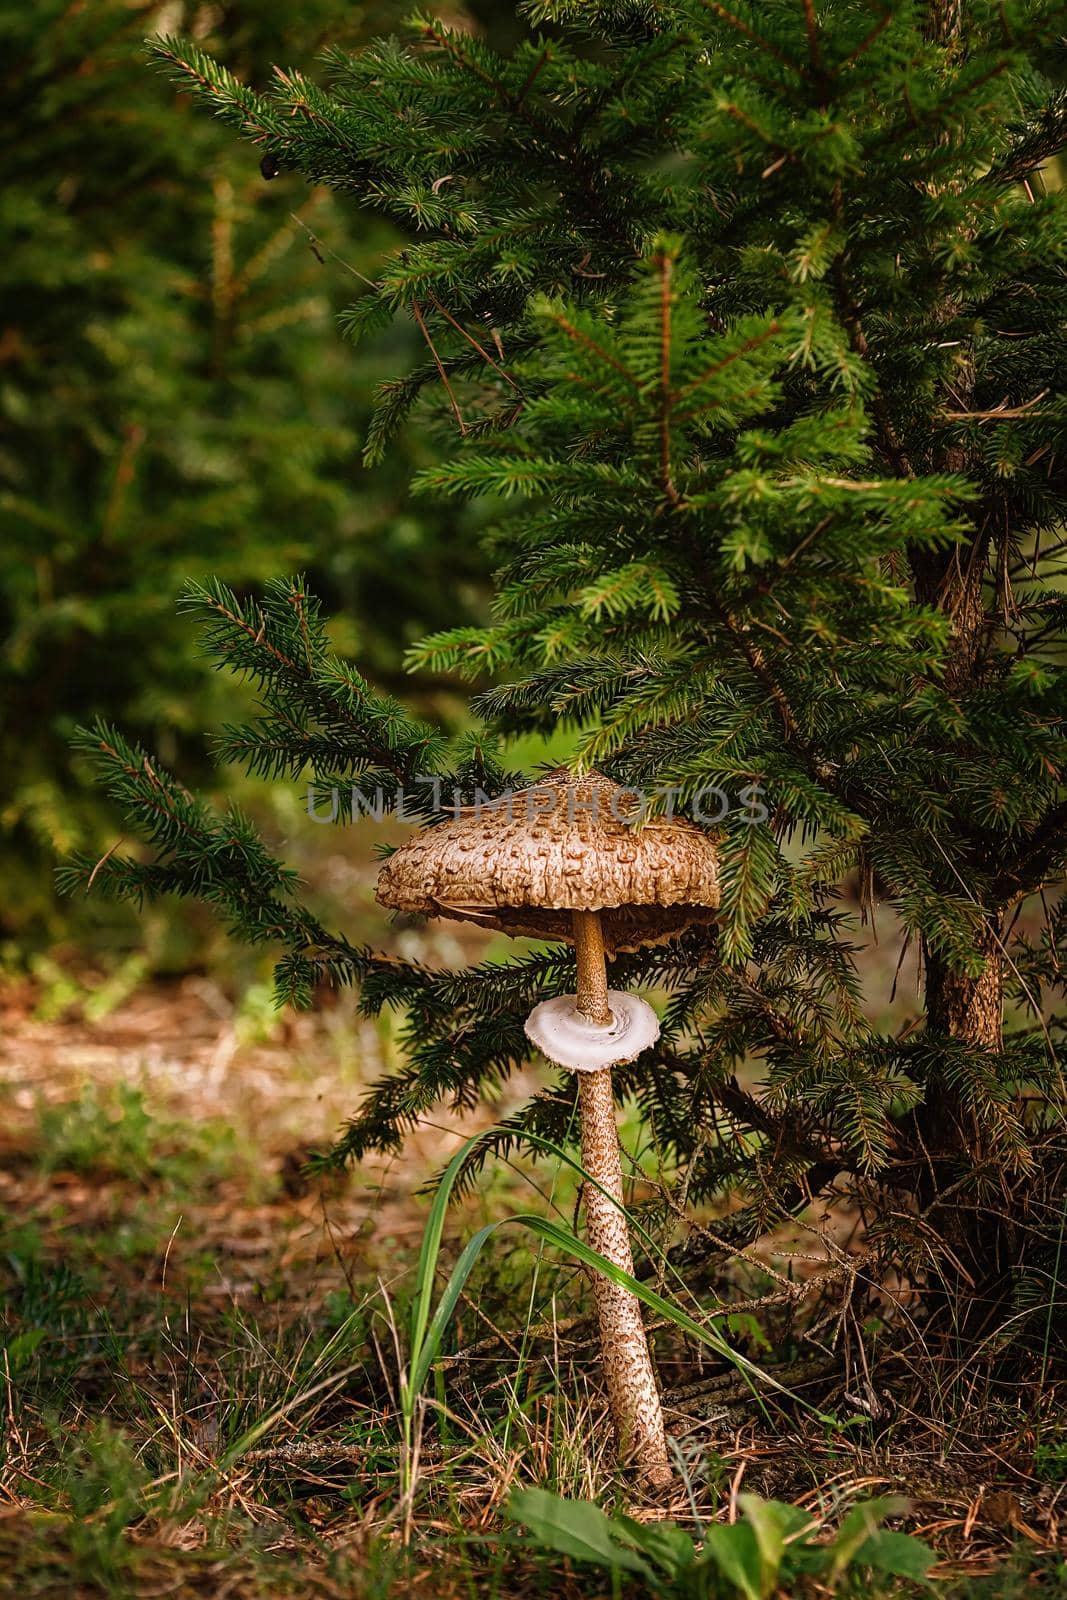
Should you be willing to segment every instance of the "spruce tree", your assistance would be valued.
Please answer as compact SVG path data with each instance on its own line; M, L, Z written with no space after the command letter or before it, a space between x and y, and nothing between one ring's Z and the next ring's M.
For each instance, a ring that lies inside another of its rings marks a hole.
M321 189L310 191L294 173L266 182L257 157L145 65L144 37L158 25L159 0L0 1L3 154L0 355L0 867L4 883L0 936L28 944L69 931L70 905L57 909L50 887L54 844L102 847L110 820L70 759L70 734L91 713L114 718L198 781L211 775L202 729L227 703L198 669L190 635L174 614L173 598L186 577L216 574L245 590L290 567L307 565L333 605L362 618L350 641L362 664L399 678L403 644L453 618L482 573L477 551L457 555L464 508L410 504L407 487L412 461L432 459L432 441L412 437L371 480L355 460L375 381L416 347L415 328L356 372L334 328L351 286L397 238L386 218L366 227ZM367 37L347 0L309 0L301 5L191 7L189 24L238 71L267 81L273 60L310 55L327 39Z
M347 314L349 330L369 337L398 317L420 329L425 359L384 386L366 450L374 461L415 406L453 420L455 456L420 475L421 491L492 502L496 600L491 624L438 632L413 654L416 664L493 681L473 697L481 728L453 749L329 653L316 607L298 579L241 602L220 584L191 593L213 659L259 684L263 715L222 735L222 758L277 777L394 793L433 773L462 797L507 786L500 741L520 730L575 729L579 761L700 816L708 788L762 791L767 815L734 804L718 822L724 893L720 926L617 961L613 983L670 988L663 1043L619 1077L692 1205L739 1199L729 1221L674 1251L694 1282L811 1201L848 1200L867 1227L861 1280L917 1287L927 1342L941 1330L969 1355L1045 1349L1056 1306L1064 1198L1063 975L1067 958L1063 372L1067 214L1051 161L1067 136L1060 6L1017 0L952 5L851 0L538 0L524 9L530 33L506 56L426 15L401 40L328 56L321 81L289 71L259 95L188 43L161 41L156 54L269 159L394 220L411 235ZM240 937L280 942L279 994L307 1004L321 980L360 984L362 1007L406 1010L408 1063L372 1088L338 1145L337 1160L391 1148L441 1098L466 1108L526 1058L522 1019L535 1000L574 985L571 954L553 947L489 968L439 973L353 948L304 909L292 880L239 816L214 817L118 733L97 728L83 742L152 848L144 859L83 860L67 877L127 896L175 892L217 903ZM922 964L921 1017L901 1033L879 1030L855 963L857 922L881 909ZM532 1135L566 1138L575 1093L569 1080L539 1095L471 1161ZM855 1282L843 1271L821 1286L831 1299Z

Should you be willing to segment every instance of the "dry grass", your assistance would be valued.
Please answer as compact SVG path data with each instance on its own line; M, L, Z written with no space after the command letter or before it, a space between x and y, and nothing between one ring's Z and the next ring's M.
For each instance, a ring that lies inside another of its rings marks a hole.
M422 1410L410 1496L400 1496L396 1375L426 1201L417 1192L475 1126L419 1127L400 1160L374 1162L348 1178L309 1181L301 1167L309 1150L327 1145L366 1081L389 1064L396 1048L385 1025L354 1022L347 1000L306 1018L275 1018L258 990L236 1011L216 984L194 978L137 989L111 1011L80 996L11 983L2 995L6 1039L0 1057L0 1267L4 1280L4 1455L0 1473L0 1592L34 1595L202 1594L211 1596L590 1595L606 1592L597 1573L523 1550L502 1533L501 1510L513 1486L535 1482L621 1506L580 1287L568 1265L538 1259L529 1243L508 1235L473 1277L456 1321L455 1346ZM689 1479L670 1505L630 1507L641 1517L732 1518L746 1490L795 1502L831 1524L857 1499L896 1490L911 1497L910 1527L938 1547L950 1592L1025 1593L1035 1571L1046 1593L1062 1581L1065 1433L1045 1430L1045 1455L1009 1397L967 1392L960 1373L947 1374L941 1415L911 1414L906 1373L873 1374L867 1395L835 1388L817 1361L796 1380L822 1410L853 1421L842 1431L801 1422L802 1412L760 1412L730 1369L705 1365L666 1332L657 1335L671 1423ZM763 1253L764 1270L818 1271L861 1246L844 1217L776 1239ZM530 1174L498 1169L455 1211L453 1238L531 1201ZM533 1177L566 1212L575 1199L566 1177L540 1169ZM481 1124L512 1111L536 1086L531 1072ZM735 1336L760 1359L759 1328L740 1325Z

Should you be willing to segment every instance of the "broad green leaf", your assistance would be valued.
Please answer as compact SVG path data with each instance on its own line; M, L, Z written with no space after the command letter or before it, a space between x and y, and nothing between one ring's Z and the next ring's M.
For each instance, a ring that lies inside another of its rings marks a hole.
M854 1558L854 1565L872 1568L876 1571L922 1583L928 1581L929 1570L937 1559L936 1554L922 1541L910 1535L894 1530L879 1529L860 1546Z
M13 1373L18 1373L27 1365L46 1336L46 1328L37 1327L26 1329L17 1335L8 1343L4 1352L9 1370Z
M831 1585L847 1570L862 1545L876 1532L886 1517L899 1514L908 1509L908 1501L901 1496L882 1496L855 1505L842 1522L830 1550L830 1563L828 1580Z
M760 1551L755 1532L747 1522L739 1522L732 1525L716 1524L709 1529L704 1542L704 1557L711 1560L722 1574L746 1600L764 1600L765 1592L762 1585L762 1564Z
M566 1500L546 1490L532 1488L513 1491L507 1506L507 1515L524 1524L537 1541L560 1554L612 1570L632 1572L650 1580L654 1575L651 1567L618 1536L620 1531L602 1509L591 1502Z
M777 1501L768 1501L755 1494L743 1494L738 1497L738 1503L755 1537L760 1560L760 1577L761 1593L766 1596L774 1590L782 1563L786 1538L810 1522L810 1518L797 1508Z
M692 1538L675 1523L662 1521L642 1523L625 1515L615 1519L617 1527L625 1532L633 1546L645 1553L670 1579L675 1579L695 1563L696 1551Z

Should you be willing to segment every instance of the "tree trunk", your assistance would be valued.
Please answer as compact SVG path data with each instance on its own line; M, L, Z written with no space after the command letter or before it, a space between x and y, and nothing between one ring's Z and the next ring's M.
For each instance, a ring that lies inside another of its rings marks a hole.
M997 1050L1001 1048L1003 1025L1003 972L1004 966L999 918L984 925L976 942L985 959L985 968L978 977L970 977L951 971L943 959L928 950L925 956L925 1003L928 1029L976 1046Z
M925 949L925 1000L927 1032L979 1048L998 1052L1002 1044L1003 1014L1003 958L998 921L987 922L976 940L987 961L982 973L974 978L952 970L941 956ZM954 1182L959 1172L951 1170L963 1161L974 1163L981 1155L979 1135L972 1114L961 1104L958 1093L943 1074L928 1080L925 1103L916 1121L927 1153L939 1171L935 1189Z
M962 21L962 0L934 0L930 3L926 30L930 38L939 43L946 44L959 37Z
M971 1111L948 1073L938 1073L927 1080L925 1101L916 1114L914 1126L918 1134L919 1173L916 1196L920 1210L947 1248L939 1252L939 1284L930 1284L927 1299L932 1321L975 1336L1003 1320L1008 1283L1007 1269L1016 1260L1017 1248L1005 1173L997 1173L999 1203L988 1211L982 1201L981 1184L969 1193L959 1180L984 1165L989 1151ZM979 1050L998 1053L1003 1041L1004 965L999 918L985 923L975 942L986 957L983 971L975 978L951 971L942 958L927 950L925 994L928 1033Z

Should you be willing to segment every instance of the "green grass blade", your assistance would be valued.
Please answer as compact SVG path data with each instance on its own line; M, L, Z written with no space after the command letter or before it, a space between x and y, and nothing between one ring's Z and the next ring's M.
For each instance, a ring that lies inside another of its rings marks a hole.
M444 1334L465 1284L486 1241L503 1226L517 1224L572 1259L599 1272L630 1291L651 1310L734 1365L749 1384L762 1407L757 1384L765 1385L803 1407L822 1421L833 1425L833 1421L746 1357L735 1351L718 1329L698 1322L656 1291L615 1266L575 1234L554 1221L534 1214L516 1214L483 1226L466 1244L449 1278L433 1316L422 1321L419 1348L411 1353L410 1380L412 1398L420 1392L439 1353ZM727 1315L730 1308L724 1307L713 1315Z
M419 1392L429 1368L422 1360L422 1350L429 1322L435 1275L450 1197L457 1178L470 1152L481 1136L477 1135L466 1141L450 1162L436 1191L427 1221L416 1271L416 1290L413 1303L409 1355L409 1379L413 1395ZM415 1372L423 1372L422 1381L415 1381Z
M498 1222L485 1225L468 1241L455 1265L446 1285L417 1355L413 1354L411 1366L411 1381L415 1395L420 1392L437 1357L444 1334L463 1288L481 1250L488 1239L504 1223Z

